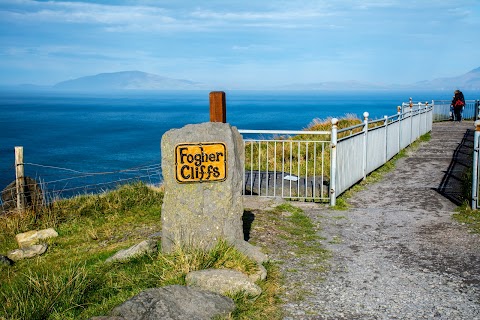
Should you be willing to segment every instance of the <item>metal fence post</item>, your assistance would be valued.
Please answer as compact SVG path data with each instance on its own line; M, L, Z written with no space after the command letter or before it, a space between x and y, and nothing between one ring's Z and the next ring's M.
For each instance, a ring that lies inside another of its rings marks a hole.
M413 141L413 107L412 109L413 105L410 101L410 134L409 143L410 145Z
M369 114L368 112L364 112L363 114L364 118L364 139L363 158L363 177L364 181L366 179L367 171L367 151L368 141L367 143L368 137L368 120Z
M401 106L397 106L397 110L399 126L398 133L398 148L396 153L399 153L401 149L401 145L402 127L402 114L401 112L402 108Z
M432 113L432 122L433 120L433 110L435 106L435 100L432 99L432 107L431 105Z
M424 114L425 122L425 132L422 133L422 135L428 132L428 130L429 132L427 123L428 121L428 101L426 101L425 104L425 110Z
M388 116L386 115L384 116L385 122L385 152L384 163L386 163L388 159Z
M422 135L421 124L423 114L422 109L422 104L420 101L418 104L418 109L417 114L419 118L418 122L419 122L417 133L417 137L416 135L415 140L421 136Z
M474 120L478 119L479 114L480 102L479 100L477 100L475 101L474 114Z
M336 203L336 177L337 165L336 167L337 161L336 162L337 154L337 130L338 118L332 118L331 142L330 165L330 205L335 207Z
M473 155L472 180L472 200L471 205L472 209L476 210L478 208L477 204L478 198L478 171L479 173L478 166L479 141L480 135L480 120L476 120L475 122L474 145Z

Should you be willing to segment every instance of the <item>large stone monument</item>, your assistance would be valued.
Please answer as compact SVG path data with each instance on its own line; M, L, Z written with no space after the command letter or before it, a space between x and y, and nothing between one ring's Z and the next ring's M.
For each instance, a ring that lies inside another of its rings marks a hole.
M162 164L165 192L162 210L162 252L170 252L177 246L185 246L209 249L221 238L233 244L237 242L243 242L243 230L242 223L243 207L242 188L244 161L244 151L243 140L237 129L226 123L216 122L209 122L200 124L188 125L180 129L173 129L165 133L161 141Z

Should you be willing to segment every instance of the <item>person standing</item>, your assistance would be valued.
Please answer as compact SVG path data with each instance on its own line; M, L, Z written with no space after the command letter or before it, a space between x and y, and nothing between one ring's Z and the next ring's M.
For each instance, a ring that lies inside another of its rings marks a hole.
M462 113L465 105L465 101L463 93L459 90L455 90L451 105L453 107L454 115L454 120L457 121L461 121L462 119Z

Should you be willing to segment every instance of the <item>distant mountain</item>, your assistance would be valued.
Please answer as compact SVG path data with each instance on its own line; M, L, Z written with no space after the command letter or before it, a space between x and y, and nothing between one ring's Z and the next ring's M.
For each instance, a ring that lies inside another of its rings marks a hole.
M433 79L421 81L410 86L415 88L424 89L449 90L455 89L468 90L480 90L480 67L469 72L459 76Z
M280 89L289 90L380 90L391 89L391 86L384 84L377 84L351 80L349 81L331 81L312 83L308 83L292 84L279 87Z
M390 84L372 83L357 81L331 81L312 83L300 83L281 86L275 89L294 90L448 90L452 91L456 89L467 90L480 90L480 67L465 74L457 76L445 78L440 78L420 81L410 84Z
M123 90L132 91L151 90L149 91L172 90L196 90L200 89L207 90L213 87L205 84L188 80L175 79L138 71L121 71L123 72L105 73L83 77L71 80L60 82L53 86L40 86L24 84L22 85L0 86L0 90L39 91L59 90L62 91L83 91L98 92L119 91ZM272 90L284 90L341 91L355 91L370 90L374 91L389 90L446 90L451 91L457 89L465 90L480 91L480 67L458 76L432 79L420 81L409 84L395 84L373 83L350 80L351 81L330 81L311 83L298 83L265 88Z
M106 91L129 90L174 90L197 89L205 89L206 86L200 83L187 80L176 79L164 77L158 75L137 71L121 71L123 72L105 73L83 77L58 83L52 87L53 89L73 91Z

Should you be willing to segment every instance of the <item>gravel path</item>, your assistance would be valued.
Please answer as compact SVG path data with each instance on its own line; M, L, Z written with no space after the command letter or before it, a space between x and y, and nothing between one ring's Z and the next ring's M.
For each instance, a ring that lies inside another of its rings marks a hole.
M384 179L355 194L349 201L351 208L347 211L335 211L313 204L302 204L304 211L321 227L322 245L332 251L331 267L328 273L319 273L312 265L297 257L282 262L281 267L286 276L285 311L289 319L480 319L480 236L469 233L467 227L455 222L451 217L459 201L462 171L471 164L470 155L473 137L473 124L469 122L456 123L446 122L434 124L431 141L423 144L407 157L399 160L395 170L385 175Z

